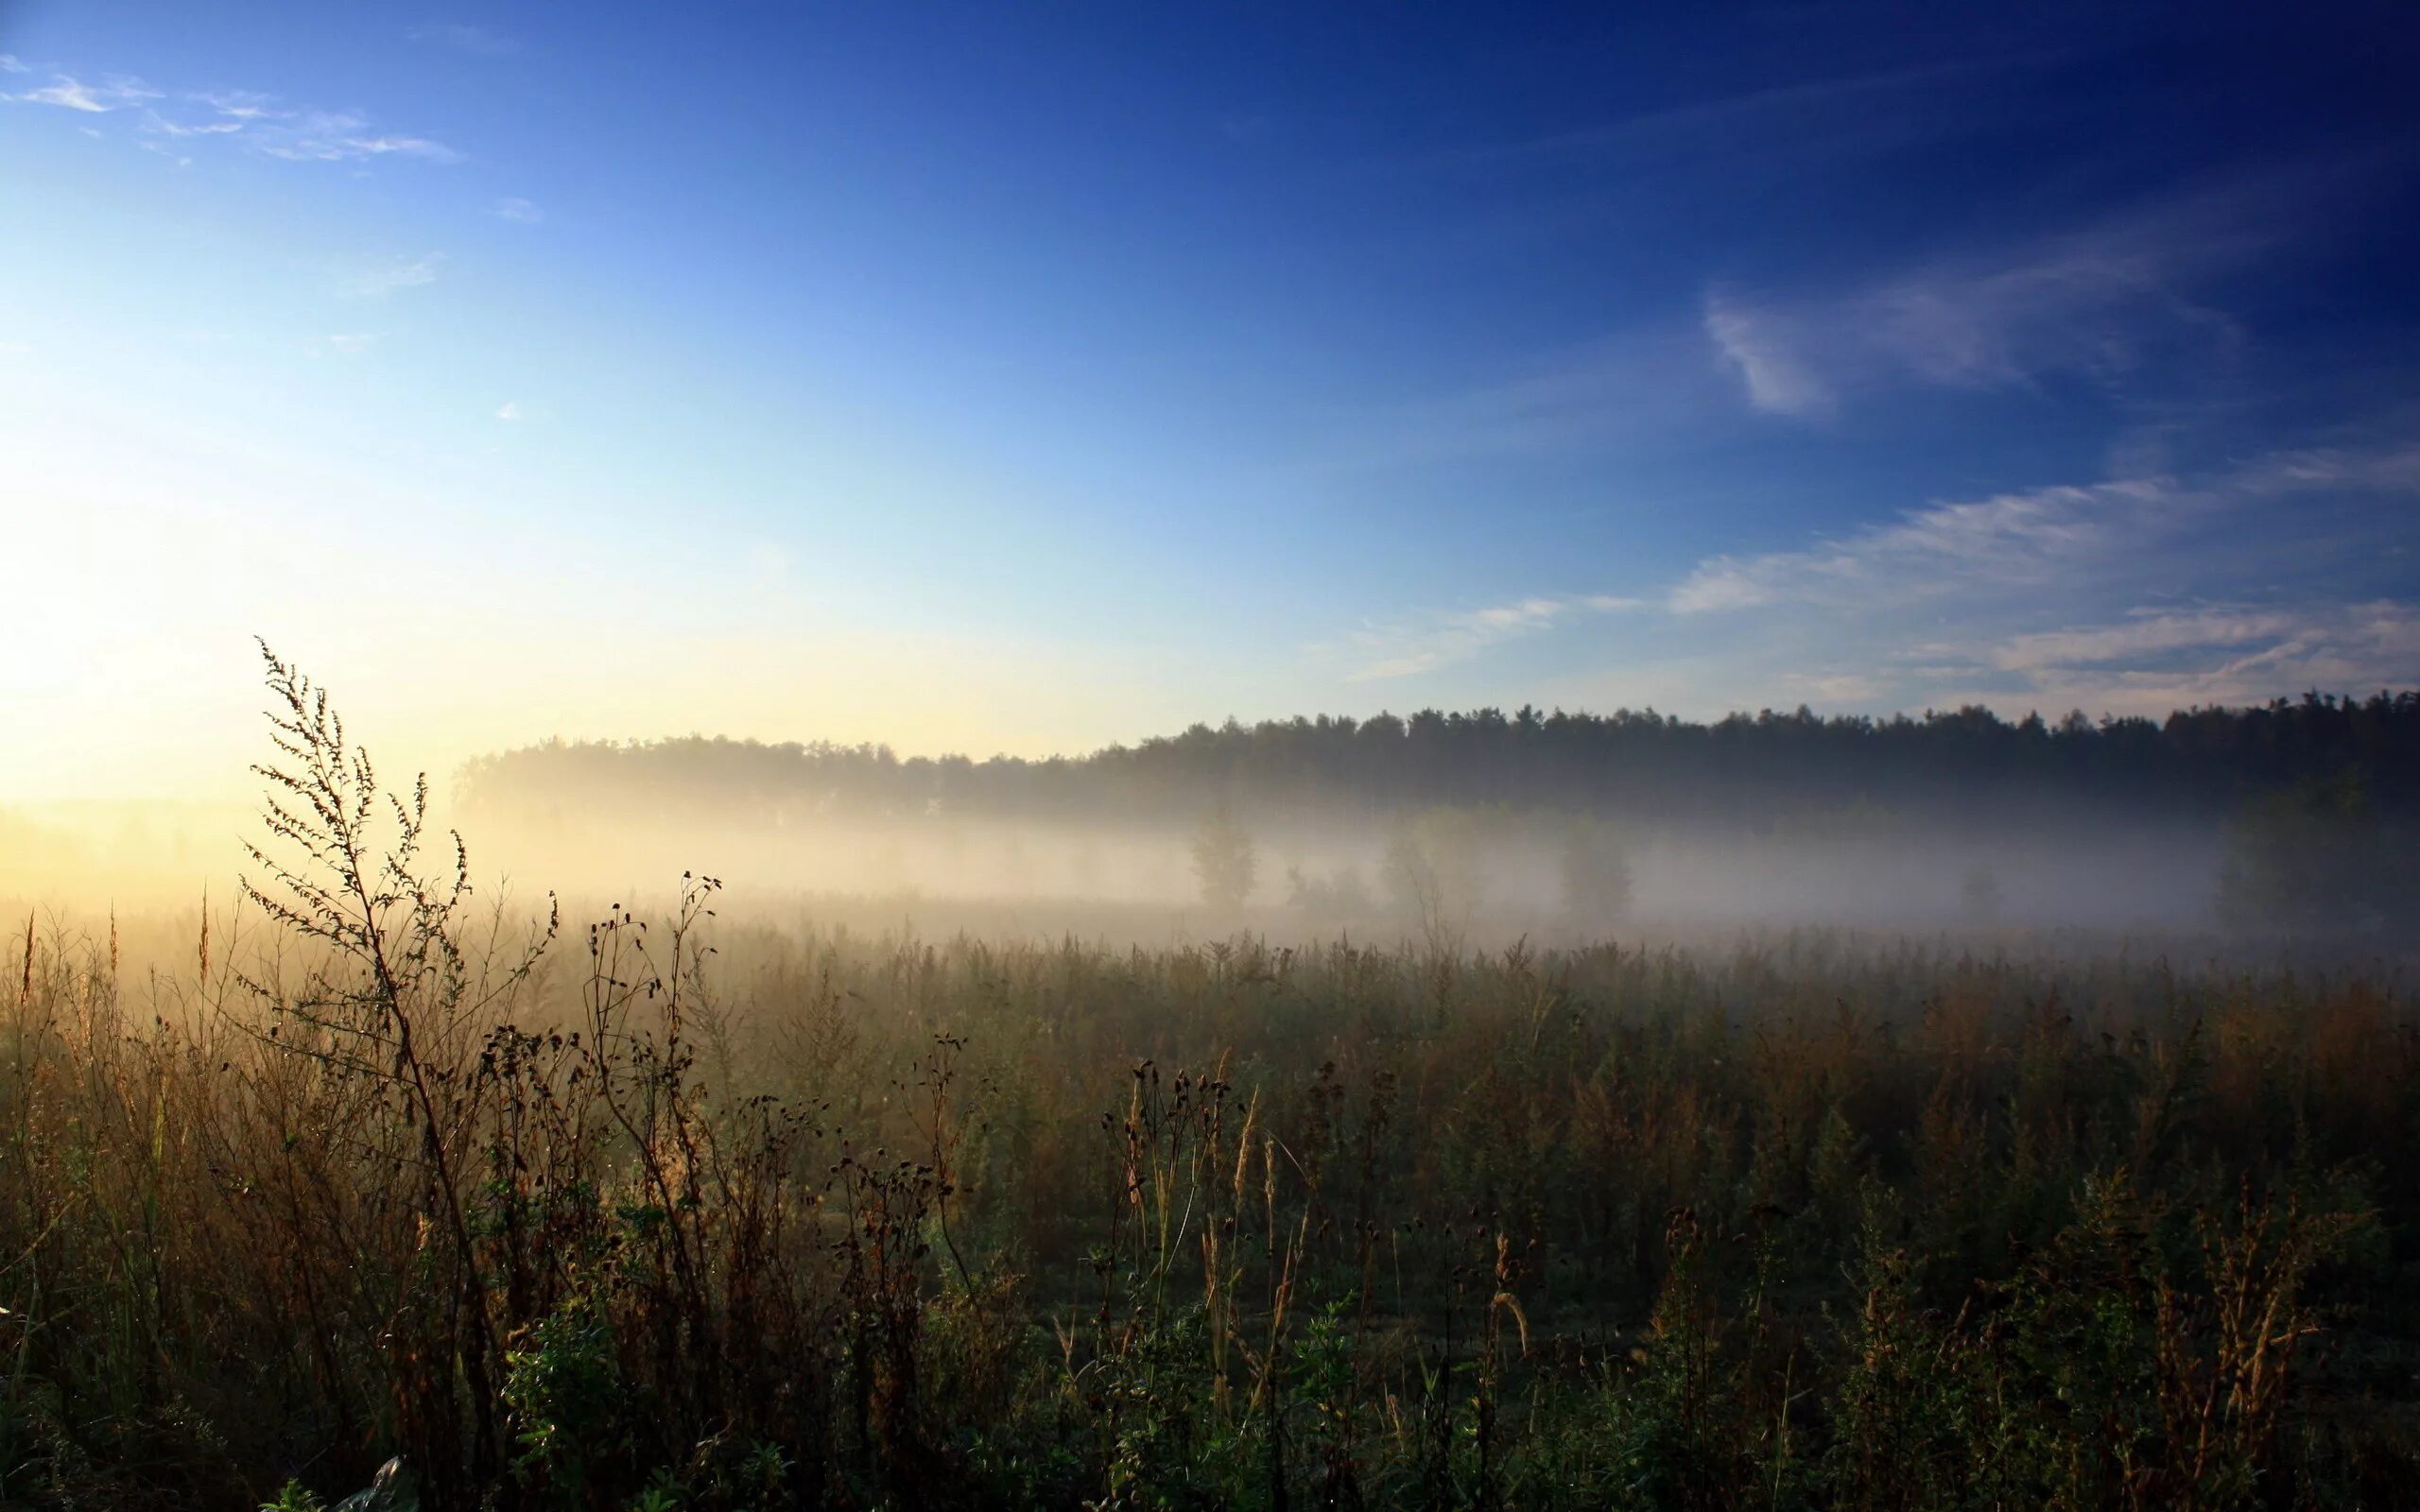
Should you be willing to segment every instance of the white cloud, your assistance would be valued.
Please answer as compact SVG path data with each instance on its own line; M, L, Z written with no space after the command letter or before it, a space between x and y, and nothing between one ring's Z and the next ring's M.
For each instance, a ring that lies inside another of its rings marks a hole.
M285 113L277 109L274 97L258 92L227 90L198 93L190 97L193 101L210 106L216 114L241 122Z
M1647 607L1642 599L1595 593L1573 597L1532 597L1500 605L1434 616L1418 626L1365 629L1349 637L1346 646L1357 663L1346 674L1350 681L1375 680L1417 675L1472 659L1489 647L1512 639L1532 635L1591 615L1624 612Z
M1670 592L1668 602L1673 612L1693 613L1754 608L1772 601L1777 593L1764 578L1770 575L1757 570L1770 558L1758 558L1745 563L1725 556L1703 562Z
M430 139L392 134L382 134L354 139L348 145L360 155L368 157L396 155L444 163L458 162L461 155L453 149Z
M180 123L160 117L155 114L146 122L147 129L173 138L180 138L231 134L244 129L244 123L240 121L214 121L196 123Z
M1669 591L1668 605L1676 613L1692 614L1748 609L1782 601L1871 603L1939 593L1983 579L2003 584L2037 581L2071 568L2075 562L2157 525L2202 496L2157 479L2049 488L1971 502L1933 505L1809 548L1743 557L1715 557L1702 562Z
M1718 700L1742 693L1858 707L2063 699L2080 688L2104 700L2264 696L2293 685L2410 680L2420 674L2420 618L2393 598L2356 610L2229 606L2222 598L2248 570L2274 580L2285 569L2260 541L2308 542L2314 503L2365 496L2420 499L2420 444L2271 452L2209 475L2122 478L1934 504L1796 549L1703 558L1656 596L1542 595L1366 627L1317 651L1343 658L1349 681L1410 678L1471 661L1501 644L1569 628L1595 615L1646 613L1634 633L1640 648L1685 644ZM2209 593L2212 606L2140 608L2148 577L2170 592ZM2335 583L2323 580L2303 602L2324 602ZM1625 686L1610 673L1596 687Z
M2420 503L2420 443L2391 438L2380 443L2274 452L2209 472L2034 490L1926 507L1799 549L1704 558L1677 577L1623 641L1620 663L1516 690L1530 701L1637 706L1642 700L1701 713L1796 702L1873 711L1985 704L2010 715L2069 708L2152 715L2200 703L2257 701L2311 688L2357 694L2420 680L2420 614L2405 567L2412 506ZM1443 662L1457 644L1446 623L1430 643L1364 636L1360 644L1420 671ZM1553 625L1555 616L1512 612L1498 618Z
M2152 655L2182 650L2235 647L2277 641L2296 633L2301 619L2286 612L2211 609L2184 612L2166 612L2138 609L2123 621L2111 625L2021 634L2005 641L1989 652L1991 663L2004 670L2039 674L2049 669L2094 667L2136 661Z
M2080 229L1918 263L1861 286L1791 298L1757 300L1718 286L1705 297L1703 331L1718 353L1737 372L1753 407L1788 416L1819 413L1856 394L1908 384L1950 388L2005 387L2069 375L2116 389L2200 383L2231 365L2244 339L2236 321L2201 297L2220 277L2273 251L2293 220L2302 191L2282 178L2234 185L2148 206Z
M516 421L523 418L522 411L516 401L507 401L494 413L494 418L503 421Z
M23 75L30 72L29 67L12 55L0 53L0 73L14 75Z
M441 143L424 137L371 131L366 118L353 112L302 111L264 114L250 123L244 139L253 149L278 159L298 162L356 162L390 156L445 163L459 162L462 155Z
M163 144L206 138L224 138L269 157L297 162L363 162L388 157L453 163L463 156L449 146L424 135L375 129L361 112L285 106L270 95L252 91L215 90L172 94L128 76L107 76L97 84L61 72L47 86L0 96L7 101L54 106L95 117L140 106L139 145L188 163ZM2 72L25 73L22 63Z
M1581 450L1696 427L1742 400L1758 413L1816 421L1892 390L1914 387L1971 390L2019 387L2066 377L2140 398L2203 391L2233 370L2245 339L2237 323L2211 301L2222 279L2276 251L2295 223L2311 219L2314 188L2283 173L2152 204L2059 233L1935 255L1845 286L1780 295L1712 282L1694 311L1545 357L1527 370L1399 409L1359 448L1379 463Z
M544 214L542 208L527 198L509 197L496 200L491 212L499 218L522 224L536 224L544 221Z
M2308 689L2359 694L2411 682L2420 671L2420 606L2394 598L2342 604L2303 604L2288 607L2212 606L2185 610L2138 609L2116 620L2018 635L1975 648L1979 662L2015 676L2025 696L2049 707L2085 707L2151 715L2198 704L2255 702ZM1977 696L2007 704L2006 693Z
M341 283L340 292L354 298L382 298L405 289L426 285L436 281L443 256L442 252L433 252L415 258L395 258L354 273Z
M328 349L340 354L354 355L367 352L380 338L377 333L341 333L328 335L324 339Z
M98 114L165 97L137 78L112 75L99 83L87 83L66 74L55 74L50 85L5 97L17 102L55 106L87 113ZM23 72L22 66L10 72Z
M2012 492L1977 501L1933 504L1804 548L1742 557L1718 556L1703 560L1668 591L1668 606L1678 614L1699 614L1791 602L1847 609L1874 609L1984 591L2039 591L2100 572L2137 568L2149 549L2217 512L2317 494L2420 494L2420 444L2364 450L2322 448L2273 453L2204 478L2143 477Z
M1803 415L1830 410L1835 400L1830 388L1802 365L1787 340L1772 328L1772 322L1717 292L1707 295L1703 314L1704 328L1726 361L1738 371L1754 407L1772 413Z

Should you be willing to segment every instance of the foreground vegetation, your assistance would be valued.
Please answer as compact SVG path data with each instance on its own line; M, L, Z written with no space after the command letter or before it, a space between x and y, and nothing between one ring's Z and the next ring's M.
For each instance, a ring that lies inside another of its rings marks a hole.
M1789 936L1717 951L1278 948L1252 938L1163 951L856 935L717 919L717 884L692 876L654 918L619 905L581 931L472 904L467 861L432 842L419 803L389 804L309 685L273 666L284 703L268 824L242 910L199 920L184 966L134 973L113 928L28 924L0 1000L0 1503L290 1508L335 1501L399 1453L424 1505L568 1507L972 1506L2392 1506L2420 1477L2412 1272L2420 1239L2420 1027L2392 973L2189 971L2117 953L2082 964Z

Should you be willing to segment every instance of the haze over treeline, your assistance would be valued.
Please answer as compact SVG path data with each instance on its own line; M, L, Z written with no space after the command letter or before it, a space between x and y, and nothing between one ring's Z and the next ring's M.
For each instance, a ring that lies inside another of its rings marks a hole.
M2420 692L2321 696L2144 718L2005 719L1983 707L1881 718L1766 712L1701 724L1645 711L1600 715L1520 709L1198 725L1180 734L1055 760L901 757L886 747L688 738L615 743L553 741L472 762L458 776L460 813L523 875L642 883L698 859L743 881L743 889L1189 910L1195 925L1402 931L1436 937L1734 924L1843 923L1889 930L2041 925L2323 934L2371 931L2414 912L2408 833L2420 804Z
M2123 717L2005 720L1985 707L1885 717L1765 712L1700 724L1649 711L1599 714L1500 709L1226 723L1070 758L899 757L888 746L764 742L699 736L617 743L552 741L469 762L458 783L467 812L629 799L657 811L800 816L816 812L1142 820L1190 816L1220 799L1271 815L1382 815L1428 805L1536 807L1754 825L1859 801L1952 817L2035 805L2119 804L2142 817L2207 817L2278 787L2353 774L2375 803L2401 810L2420 800L2420 691L2357 698L2314 693L2256 707L2185 709L2162 720Z

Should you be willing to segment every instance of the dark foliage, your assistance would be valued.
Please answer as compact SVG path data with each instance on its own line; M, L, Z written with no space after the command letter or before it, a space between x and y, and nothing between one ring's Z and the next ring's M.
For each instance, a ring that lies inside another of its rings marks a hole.
M2140 817L2221 816L2267 792L2352 772L2383 810L2420 807L2420 692L2355 698L2312 694L2255 708L2183 710L2167 717L2005 721L1982 707L1880 719L1766 712L1702 725L1644 711L1600 715L1522 710L1224 724L1076 758L900 758L886 747L751 743L700 737L621 744L553 742L473 762L462 774L463 796L477 808L562 808L638 800L665 816L953 814L1187 823L1222 798L1255 815L1380 816L1436 806L1547 809L1767 827L1793 816L1867 802L1949 820L2102 805Z

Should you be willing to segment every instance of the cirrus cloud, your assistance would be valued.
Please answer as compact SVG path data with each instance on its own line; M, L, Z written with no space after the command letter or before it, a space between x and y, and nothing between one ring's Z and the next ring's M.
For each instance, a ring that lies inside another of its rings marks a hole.
M53 75L51 84L1 97L14 102L53 106L90 114L106 114L121 109L164 98L163 94L135 77L112 75L92 83L64 73ZM27 72L21 63L9 72Z
M2211 292L2224 278L2274 251L2315 191L2284 170L2133 207L2086 225L1936 256L1848 289L1764 298L1718 284L1703 299L1701 329L1754 409L1801 418L1827 413L1851 398L1899 386L1974 389L2023 387L2057 377L2073 377L2113 391L2158 390L2203 382L2234 365L2246 338L2238 323L2215 303Z
M441 163L458 163L463 154L431 136L376 127L364 112L288 105L262 92L229 89L169 91L128 75L105 75L92 80L70 72L56 72L45 86L0 94L6 102L55 107L95 117L131 112L137 144L176 156L173 144L216 138L267 157L292 162L358 163L389 158ZM29 68L12 58L7 73L31 73Z
M339 282L339 291L349 297L368 299L384 298L403 290L435 283L445 255L441 252L431 252L416 257L391 258L356 270Z
M1633 611L1648 607L1643 599L1607 594L1534 596L1508 603L1429 617L1418 623L1382 627L1366 627L1350 635L1342 647L1355 662L1345 676L1352 681L1380 680L1418 675L1467 661L1499 643L1536 634L1592 616Z

